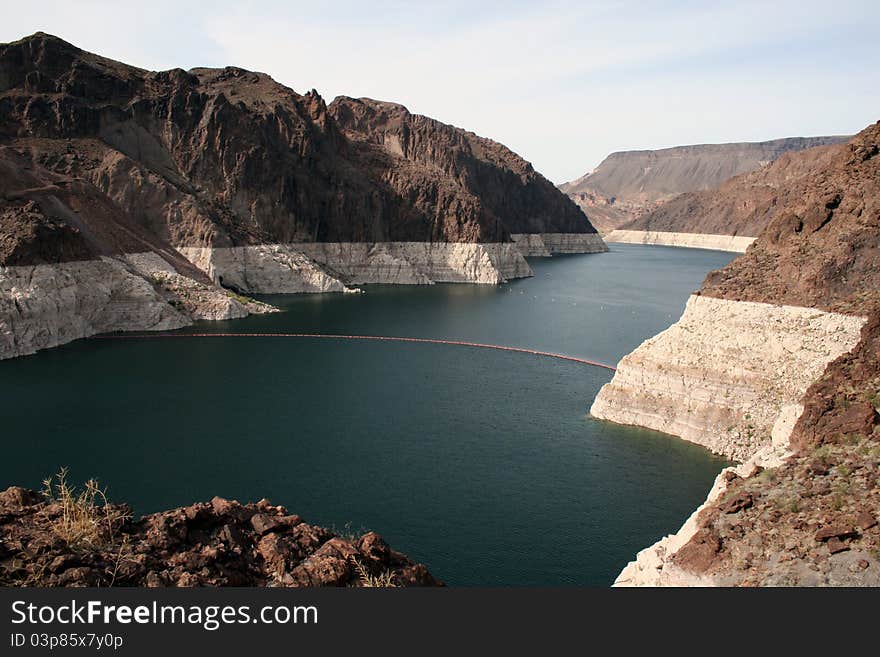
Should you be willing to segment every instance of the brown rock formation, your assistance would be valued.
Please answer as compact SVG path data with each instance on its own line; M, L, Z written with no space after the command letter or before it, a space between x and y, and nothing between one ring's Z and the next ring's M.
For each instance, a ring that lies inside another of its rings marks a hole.
M130 510L123 505L111 505L105 517L112 519L106 527L102 524L94 541L71 544L55 530L63 511L62 505L33 491L12 486L0 495L0 586L115 586L180 587L207 586L373 586L377 582L389 586L436 586L442 584L422 565L393 550L373 531L358 538L343 538L327 529L305 523L301 518L265 500L245 505L215 497L212 501L148 515L135 522L128 517Z
M832 144L784 154L773 162L754 171L728 179L715 188L684 193L668 200L621 226L625 230L701 233L756 237L773 220L777 211L798 202L799 196L809 192L805 187L816 173L826 168L838 149Z
M328 107L315 90L301 95L262 74L237 68L146 71L88 53L52 36L39 33L0 48L0 358L15 357L103 331L175 329L197 319L228 319L268 309L228 297L221 285L236 293L343 292L348 284L459 282L495 283L532 274L511 234L539 233L521 244L539 252L594 252L606 248L583 213L520 157L495 142L411 113L397 104L341 98ZM35 275L29 267L48 264Z
M728 584L792 584L880 585L880 533L876 520L880 514L880 489L877 472L880 465L880 215L880 121L861 132L846 144L821 150L821 166L817 167L815 151L790 155L767 169L765 174L805 167L811 172L790 178L758 209L771 218L768 226L747 253L707 277L701 293L729 299L807 306L868 316L856 349L832 362L804 397L805 408L790 437L796 453L781 466L750 478L734 480L724 497L701 513L701 537L709 533L720 538L715 555L707 559L700 540L681 552L702 555L690 564L690 570ZM745 196L757 173L731 181L731 189ZM747 506L738 503L745 498L753 502Z
M880 145L880 123L867 128L846 144L825 150L817 162L814 151L788 156L801 162L780 162L761 173L770 179L776 179L777 169L810 170L777 183L780 190L759 210L771 219L759 240L743 255L724 268L708 276L702 289L703 294L731 299L799 305L859 314L880 287L880 239ZM742 197L752 185L750 176L738 180Z
M364 146L378 178L405 198L421 199L426 196L433 206L440 208L467 206L482 215L481 225L502 225L511 233L594 233L595 229L571 201L562 195L528 163L501 144L424 116L414 115L401 105L364 98L338 97L331 104L328 110L348 138ZM436 239L456 232L454 216L438 217L430 235ZM492 239L502 239L501 229L493 235L486 235Z
M700 190L713 190L731 177L758 170L788 153L843 142L847 137L812 137L808 138L787 138L764 142L698 145L677 147L652 151L632 151L612 153L592 172L575 181L560 186L581 208L588 212L594 224L604 232L616 229L725 234L755 236L763 226L758 216L748 225L738 221L744 210L735 206L727 215L718 213L718 208L708 204ZM748 204L761 205L761 198L754 199L754 191L744 199Z
M484 242L509 240L510 232L595 232L584 215L526 162L503 146L425 117L411 115L400 105L340 98L328 108L315 90L301 95L262 74L235 68L149 72L87 53L55 37L40 33L0 47L0 210L26 224L32 215L21 212L19 202L32 200L51 220L75 227L96 252L124 252L149 246L198 247L318 241L343 242L422 241Z

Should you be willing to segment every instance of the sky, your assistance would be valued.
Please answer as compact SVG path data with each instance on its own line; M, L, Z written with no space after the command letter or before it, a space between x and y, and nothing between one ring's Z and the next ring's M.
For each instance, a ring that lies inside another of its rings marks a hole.
M37 31L52 33L84 49L150 70L234 65L267 73L302 94L315 87L328 102L338 94L402 102L409 109L505 143L556 184L576 178L595 167L609 152L700 143L767 140L780 137L854 133L880 118L880 15L874 2L849 0L623 1L482 2L478 0L349 2L216 0L212 3L159 0L144 2L74 0L23 3L19 0L0 0L0 42L12 41Z

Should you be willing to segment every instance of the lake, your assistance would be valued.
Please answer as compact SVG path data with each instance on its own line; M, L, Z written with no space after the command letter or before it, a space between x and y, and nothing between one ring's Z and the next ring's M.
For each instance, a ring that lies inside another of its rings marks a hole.
M0 484L39 488L41 480L67 465L75 481L95 477L109 487L110 498L130 503L141 514L221 496L249 502L265 497L312 522L347 532L374 530L450 585L608 585L636 552L676 529L704 499L715 475L727 462L694 445L666 435L591 420L587 410L611 371L579 363L527 354L449 345L275 337L190 338L184 339L85 340L20 359L0 362L0 387L6 456L0 463ZM613 244L609 253L530 260L536 276L502 285L366 286L365 293L263 297L285 312L231 321L204 323L175 333L213 332L354 334L448 339L536 349L614 364L642 341L677 321L688 297L708 271L725 265L735 254L680 248Z

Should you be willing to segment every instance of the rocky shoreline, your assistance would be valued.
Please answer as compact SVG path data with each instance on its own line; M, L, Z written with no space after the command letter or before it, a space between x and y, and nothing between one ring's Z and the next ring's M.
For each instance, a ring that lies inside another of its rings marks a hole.
M820 377L828 364L857 345L866 318L791 306L780 306L692 295L681 318L668 329L647 340L621 360L612 381L601 388L590 410L591 416L621 424L637 425L674 435L742 463L771 444L784 444L803 409L801 401L808 388Z
M163 331L191 325L193 321L234 319L277 310L243 295L250 294L352 292L358 284L431 284L439 282L483 284L498 284L533 274L524 256L550 256L565 253L600 253L608 249L596 233L583 235L553 234L519 236L520 241L503 243L423 243L419 242L266 244L257 246L179 248L174 254L190 260L196 273L181 274L170 262L153 251L51 264L0 266L0 360L28 354L101 333L120 331Z
M675 435L739 462L718 475L704 503L686 521L679 530L638 553L616 578L614 586L703 586L736 583L735 579L708 577L679 566L674 557L699 536L701 516L731 493L731 483L783 465L793 454L791 438L796 423L804 411L804 395L819 380L829 364L858 346L867 318L820 311L814 309L692 296L680 321L644 343L622 360L612 381L601 389L590 411L595 418L642 426ZM744 500L731 502L727 508L734 513Z
M343 537L330 530L310 524L265 500L245 505L221 498L149 515L135 521L128 506L116 504L95 507L99 526L73 536L61 529L63 520L71 514L71 500L48 499L43 493L13 486L0 494L0 586L131 586L156 587L237 586L301 587L322 586L442 586L425 568L390 548L380 536L372 531L359 536Z
M233 319L277 310L270 306L181 274L153 252L62 263L0 267L0 360L25 355L97 334L118 331L156 331L171 330L190 325L195 321Z
M612 231L605 235L606 242L671 246L727 251L739 253L744 253L756 238L743 236L677 232L626 230L618 229Z
M533 275L515 243L350 242L346 243L303 243L224 248L180 248L183 254L218 283L255 293L339 292L357 284L431 284L441 282L460 283L495 284Z

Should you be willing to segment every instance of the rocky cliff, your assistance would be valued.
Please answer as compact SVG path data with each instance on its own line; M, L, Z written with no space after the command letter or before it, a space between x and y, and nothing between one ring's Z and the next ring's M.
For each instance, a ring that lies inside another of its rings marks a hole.
M679 531L641 552L619 577L619 585L692 584L879 585L880 505L877 471L880 461L880 291L880 126L870 126L847 143L826 150L818 167L813 153L792 154L773 168L810 171L779 182L778 190L755 209L771 219L749 250L723 269L710 274L678 324L626 356L612 382L602 389L594 405L596 416L666 429L739 459L743 464L720 475L706 502ZM746 198L753 177L747 175L731 181L733 192ZM711 310L702 320L696 315Z
M559 187L589 214L595 225L604 233L622 227L634 230L645 230L756 236L759 226L731 224L708 213L697 217L711 223L701 224L663 221L658 217L650 227L645 228L630 222L654 210L659 211L675 198L678 208L689 201L676 199L680 194L713 189L732 177L759 169L787 153L843 142L847 137L813 137L808 138L787 138L764 142L694 145L650 151L631 151L612 153L593 171L578 179ZM731 225L737 229L732 233Z
M574 204L557 190L527 162L499 143L426 117L412 114L402 105L363 98L338 97L329 105L328 111L347 138L358 146L376 178L402 196L413 199L416 204L427 202L433 216L427 223L431 232L414 235L413 239L456 241L460 237L483 237L485 241L502 241L505 232L516 234L595 234L595 230ZM485 227L480 234L462 235L459 216L446 212L457 205L476 213ZM392 235L390 241L400 241L400 237Z
M378 534L370 532L358 537L342 537L328 529L312 525L265 500L246 505L216 497L212 501L148 515L133 521L130 507L118 504L84 505L82 499L56 498L13 486L0 494L0 586L135 586L158 587L245 586L304 587L315 586L440 586L426 567L391 549ZM97 522L80 523L81 516Z
M828 363L856 346L865 318L837 313L826 313L800 307L735 301L692 295L680 320L667 330L643 343L619 363L614 379L601 390L590 411L594 417L650 428L681 437L734 460L745 461L763 447L785 440L802 408L799 404L808 387L821 375Z
M201 318L236 317L266 308L226 294L345 291L350 284L369 282L428 283L437 281L495 283L532 274L511 235L526 236L529 255L606 250L586 216L524 160L501 145L389 103L341 98L328 106L315 90L301 95L262 74L237 68L147 71L87 53L55 37L40 33L0 48L0 358L22 354L104 330L173 328ZM545 241L560 248L530 246Z

